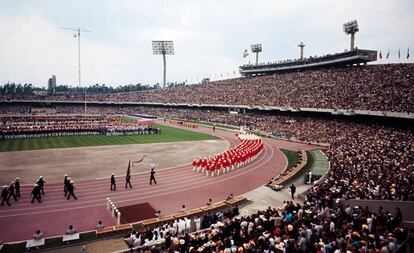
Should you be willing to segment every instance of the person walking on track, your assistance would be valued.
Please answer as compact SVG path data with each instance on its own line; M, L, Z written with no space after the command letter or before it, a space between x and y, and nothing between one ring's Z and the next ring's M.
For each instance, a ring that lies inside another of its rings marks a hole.
M126 190L129 184L130 189L131 187L132 189L131 181L130 183L131 178L131 174L130 170L131 164L131 160L129 160L128 169L127 167L126 177L125 188Z
M70 183L70 179L69 179L67 174L65 174L64 177L64 195L66 198L67 194L67 188Z
M150 177L150 185L152 185L152 182L153 180L156 185L157 183L155 177L155 173L156 173L154 169L156 168L153 166L152 166L151 170L150 174L151 172Z
M31 195L33 195L31 203L34 203L35 198L38 202L39 203L41 203L41 193L40 188L38 184L35 184L32 190Z
M9 195L8 197L9 193L8 186L6 185L4 185L2 190L1 195L2 200L1 205L2 206L3 206L5 201L9 207L11 204L9 202L9 197L8 199Z
M75 188L73 184L74 184L74 181L70 181L69 185L68 183L67 191L68 193L67 200L69 200L71 195L72 196L73 196L76 201L77 199L77 198L74 193L74 190Z
M40 189L41 194L44 195L45 195L44 190L44 186L46 182L44 181L43 176L40 176L38 180L38 185Z
M128 184L130 188L132 188L131 181L130 182L131 178L131 175L129 174L127 174L126 177L125 189L129 188L128 187Z
M112 173L110 181L111 181L111 185L110 190L112 191L116 191L116 182L115 178L114 173Z
M14 201L18 201L18 200L15 193L15 183L16 182L12 181L9 187L9 194L8 199L9 201L12 196L14 200Z
M20 179L18 176L15 180L15 193L17 198L20 198Z

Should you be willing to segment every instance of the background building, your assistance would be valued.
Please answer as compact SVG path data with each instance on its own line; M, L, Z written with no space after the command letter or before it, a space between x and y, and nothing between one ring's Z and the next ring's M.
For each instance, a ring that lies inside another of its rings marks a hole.
M48 79L48 89L51 94L55 94L56 88L56 76L54 75L52 75L52 77Z

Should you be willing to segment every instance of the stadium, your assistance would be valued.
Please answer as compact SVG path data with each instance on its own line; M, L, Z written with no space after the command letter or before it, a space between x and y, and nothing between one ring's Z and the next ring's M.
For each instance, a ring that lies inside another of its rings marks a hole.
M236 72L218 75L216 79L205 76L196 82L168 83L166 59L175 56L176 40L151 40L152 54L163 56L162 82L155 85L127 85L113 88L81 82L81 75L88 75L88 71L81 71L81 37L91 32L80 28L64 27L60 30L74 32L77 43L76 79L72 77L74 86L57 85L55 76L49 79L47 88L7 82L0 86L0 181L2 187L0 214L0 252L270 252L414 252L414 68L408 48L395 53L395 62L388 61L390 51L368 43L366 48L359 48L355 35L363 32L363 23L353 20L342 24L343 32L350 37L350 46L344 51L330 52L322 51L321 56L306 56L303 42L299 43L300 57L280 61L275 55L267 56L269 61L259 59L265 52L265 44L253 44L242 53L242 57L253 57L249 63L239 59ZM409 8L413 4L401 2L401 7Z

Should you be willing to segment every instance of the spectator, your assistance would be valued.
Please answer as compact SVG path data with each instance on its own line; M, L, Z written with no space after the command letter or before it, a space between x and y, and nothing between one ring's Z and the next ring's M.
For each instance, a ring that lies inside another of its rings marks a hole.
M77 233L76 229L71 225L70 225L66 233L68 235L72 235Z
M38 229L34 235L34 240L41 240L43 237L43 233L39 230Z
M103 221L98 221L98 223L96 227L97 229L101 229L105 227L104 226L102 222Z

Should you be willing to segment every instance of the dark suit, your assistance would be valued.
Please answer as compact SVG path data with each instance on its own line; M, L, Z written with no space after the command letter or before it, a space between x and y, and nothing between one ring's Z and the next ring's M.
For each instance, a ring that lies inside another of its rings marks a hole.
M70 181L69 181L67 176L65 176L64 179L64 193L65 195L64 196L68 195L67 194L67 188L70 183Z
M112 175L111 178L111 186L110 190L112 191L112 190L116 191L116 183L114 175Z
M153 170L155 169L151 169L150 181L150 185L152 185L152 182L153 180L156 185L157 183L155 177L155 173L157 173Z
M35 198L40 204L41 202L41 197L40 197L41 195L40 188L39 186L35 186L32 191L31 194L32 196L33 194L33 197L31 203L34 203Z
M74 188L73 184L69 183L71 184L68 184L67 189L68 195L67 200L69 200L71 195L72 196L73 196L76 201L77 197L74 195L74 191L75 187Z
M126 175L126 179L125 188L127 189L128 184L130 188L132 188L131 181L130 183L131 177L131 175L129 174Z
M46 194L44 192L44 186L46 182L42 179L44 178L40 178L38 181L38 186L39 184L40 191L42 194L42 195Z
M9 207L10 205L8 198L9 191L7 187L6 187L4 188L3 189L1 195L2 200L1 205L2 207L4 204L5 201Z
M12 196L15 201L17 201L17 199L15 193L15 187L13 183L12 186L11 184L9 188L9 192L8 201Z
M15 191L16 197L20 198L20 182L21 181L17 180L15 182Z

